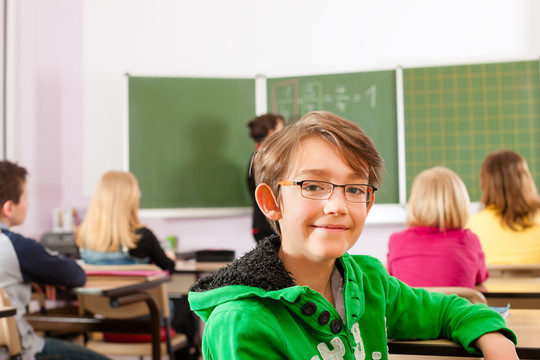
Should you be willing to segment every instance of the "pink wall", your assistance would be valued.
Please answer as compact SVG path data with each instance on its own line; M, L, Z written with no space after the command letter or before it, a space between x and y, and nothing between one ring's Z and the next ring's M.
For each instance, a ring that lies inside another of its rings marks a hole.
M38 239L42 233L51 229L51 208L67 204L77 206L85 206L88 200L82 198L82 165L79 160L82 156L82 13L83 7L82 0L20 0L9 4L15 7L15 20L14 38L15 46L10 47L15 51L14 77L15 101L14 117L15 137L12 145L13 153L9 154L8 158L27 168L30 174L28 181L30 207L26 222L16 230Z

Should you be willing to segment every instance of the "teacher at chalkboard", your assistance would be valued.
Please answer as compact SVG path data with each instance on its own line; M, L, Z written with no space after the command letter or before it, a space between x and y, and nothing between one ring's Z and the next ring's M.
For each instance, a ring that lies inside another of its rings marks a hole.
M265 138L284 128L284 118L280 115L268 113L256 117L247 124L250 130L250 136L255 142L255 150L253 156ZM253 204L252 233L257 243L266 237L275 233L266 218L257 205L255 198L255 192L256 186L254 176L254 170L250 161L247 174L247 183Z

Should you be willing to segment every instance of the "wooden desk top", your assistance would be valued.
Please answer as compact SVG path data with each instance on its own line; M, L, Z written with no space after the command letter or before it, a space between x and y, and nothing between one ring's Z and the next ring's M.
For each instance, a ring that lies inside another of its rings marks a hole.
M510 309L510 315L506 320L507 325L516 335L518 340L517 351L521 359L540 359L540 310L536 309ZM389 348L391 353L398 354L432 355L439 356L465 356L474 357L474 355L467 353L461 346L450 340L444 339L437 339L435 340L409 341L397 341L393 340L389 341Z
M540 353L540 310L536 309L510 309L510 316L506 319L506 323L509 328L514 331L518 339L518 347L533 347L538 348Z
M148 279L144 277L98 276L89 276L84 287L74 288L73 292L77 294L83 294L109 296L110 297L119 296L153 288L164 282L168 282L172 279L168 276L157 278Z
M16 308L9 306L0 306L0 317L5 317L12 316L16 314Z
M486 289L483 293L486 297L504 295L508 297L540 297L540 277L491 277L483 284Z
M199 262L192 260L177 260L176 263L175 271L181 273L189 273L193 274L205 272L213 272L217 270L230 264L230 262Z

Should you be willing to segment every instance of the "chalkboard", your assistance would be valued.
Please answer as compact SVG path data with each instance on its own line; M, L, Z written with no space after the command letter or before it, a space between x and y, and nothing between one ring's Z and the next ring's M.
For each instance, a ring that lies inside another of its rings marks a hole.
M540 79L538 61L522 61L514 62L405 69L403 73L405 119L406 175L408 192L414 178L419 172L432 166L441 165L449 167L461 176L469 191L472 201L479 201L481 193L479 186L479 171L481 163L489 152L501 149L511 149L521 154L527 161L537 184L540 179Z
M141 209L207 208L218 207L242 207L251 206L245 178L254 145L248 134L247 122L255 116L255 79L230 79L143 77L129 76L128 81L129 140L129 169L138 178L141 189Z
M394 70L386 71L365 72L280 78L267 78L267 84L268 110L282 115L287 119L296 120L307 112L315 110L327 110L356 123L369 135L379 150L385 162L386 172L383 183L376 195L376 203L398 203L397 123L396 86L396 75Z

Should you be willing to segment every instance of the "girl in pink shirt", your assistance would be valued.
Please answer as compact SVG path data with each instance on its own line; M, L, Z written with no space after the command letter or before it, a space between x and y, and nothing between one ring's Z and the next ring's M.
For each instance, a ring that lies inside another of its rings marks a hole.
M477 236L464 227L468 219L470 199L465 185L456 173L446 167L436 167L420 172L413 183L407 209L407 229L390 236L387 264L389 273L411 286L422 287L458 286L473 288L485 281L488 277L484 254Z

